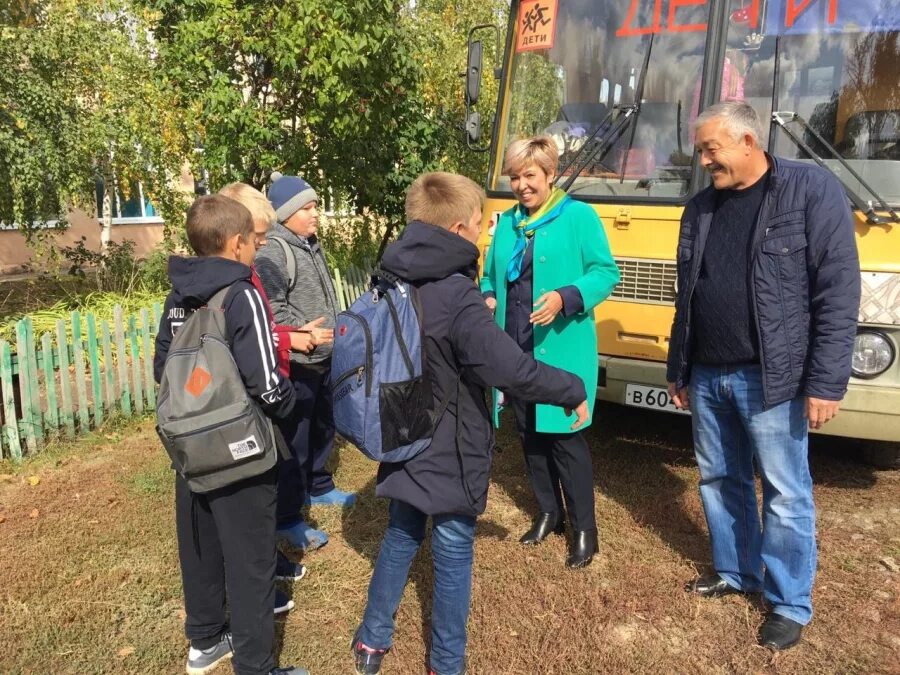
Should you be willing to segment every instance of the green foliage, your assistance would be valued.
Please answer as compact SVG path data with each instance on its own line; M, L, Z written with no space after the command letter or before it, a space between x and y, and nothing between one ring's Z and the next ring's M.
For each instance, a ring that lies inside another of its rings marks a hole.
M415 36L415 50L423 71L422 100L435 119L439 120L440 135L435 140L438 144L439 159L442 169L463 174L482 184L487 172L488 154L471 152L465 145L462 125L465 117L464 80L459 74L466 70L468 32L476 25L485 24L496 25L500 30L502 51L504 46L509 9L508 0L419 0L408 18L411 34ZM475 109L482 114L482 144L490 144L499 83L494 76L494 69L502 65L494 60L495 35L489 30L477 32L476 38L483 41L483 76L480 99Z
M202 161L214 189L236 179L262 189L274 170L303 175L313 184L328 206L350 206L356 214L368 209L397 221L401 216L404 190L417 174L433 166L437 151L438 120L431 116L418 94L420 71L403 16L408 4L397 0L336 0L326 4L318 0L144 0L158 18L154 29L168 83L180 109L185 109L203 147Z
M127 239L120 243L109 242L105 249L98 251L89 248L85 237L81 237L75 246L66 247L62 250L64 257L72 263L68 273L86 279L93 279L99 292L127 295L137 292L156 294L165 293L170 285L166 272L167 250L164 246L156 248L146 260L138 260L134 253L135 242Z
M386 219L377 216L369 211L357 216L341 216L330 218L320 225L318 236L326 255L329 266L343 272L353 266L363 269L370 269L377 258L378 250L388 226Z
M32 223L65 218L69 205L93 210L96 178L112 186L114 175L125 185L140 179L146 192L167 219L176 218L181 208L171 182L185 157L175 109L157 85L156 69L143 15L133 9L128 0L47 0L32 2L15 2L4 10L0 30L0 220L19 223L30 238L35 232Z

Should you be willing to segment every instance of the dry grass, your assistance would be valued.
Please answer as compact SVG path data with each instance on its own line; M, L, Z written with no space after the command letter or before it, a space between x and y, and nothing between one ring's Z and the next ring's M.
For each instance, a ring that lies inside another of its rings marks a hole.
M525 550L516 543L534 509L518 444L510 434L501 435L488 511L479 523L470 629L469 672L515 674L648 673L843 673L900 672L900 575L879 561L889 557L900 562L900 472L876 472L841 457L839 443L817 443L813 466L819 510L820 567L815 596L816 616L801 647L775 657L752 643L762 614L756 603L732 596L715 602L692 599L681 591L682 584L710 561L688 431L682 418L645 415L610 406L591 433L603 552L582 572L564 571L565 542L557 536L541 547ZM15 469L0 465L0 656L0 673L183 673L182 606L173 531L171 476L149 423ZM347 644L363 607L367 582L386 520L386 505L373 497L373 466L351 449L343 449L337 471L338 484L361 491L361 502L351 511L315 508L310 518L332 534L331 544L305 559L311 575L290 589L298 606L278 628L284 642L280 662L302 664L316 675L352 673ZM426 547L417 559L398 618L396 645L385 664L386 675L425 673L431 559Z

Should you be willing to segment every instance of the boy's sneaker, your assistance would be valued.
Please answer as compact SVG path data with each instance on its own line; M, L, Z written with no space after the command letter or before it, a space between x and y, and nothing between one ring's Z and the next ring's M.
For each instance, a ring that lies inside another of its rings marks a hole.
M307 495L305 502L308 505L327 505L345 507L350 507L355 503L357 495L334 488L333 489L320 495Z
M276 589L275 596L274 614L277 615L285 613L294 608L295 604L293 600L280 590Z
M279 551L277 554L276 567L276 580L283 581L297 581L301 579L306 575L307 569L304 565L294 562L288 558Z
M293 547L301 550L305 552L315 550L322 547L328 543L328 537L325 532L313 528L304 521L298 523L289 527L277 529L277 537L286 541Z
M305 669L291 666L287 667L275 668L270 671L269 675L310 675L309 671Z
M389 649L374 649L367 646L358 638L359 628L353 638L351 647L355 660L355 669L357 674L362 675L377 675L380 671L382 662Z
M233 656L232 636L230 632L226 632L221 635L218 643L212 647L202 650L191 647L189 651L186 668L186 672L190 675L202 675L209 672L215 668L220 662Z

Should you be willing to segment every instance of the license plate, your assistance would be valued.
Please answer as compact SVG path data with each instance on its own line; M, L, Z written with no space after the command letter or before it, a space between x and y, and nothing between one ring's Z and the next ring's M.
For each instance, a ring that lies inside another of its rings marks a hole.
M689 411L677 409L665 389L632 384L626 384L625 404L632 406L682 414L690 414Z

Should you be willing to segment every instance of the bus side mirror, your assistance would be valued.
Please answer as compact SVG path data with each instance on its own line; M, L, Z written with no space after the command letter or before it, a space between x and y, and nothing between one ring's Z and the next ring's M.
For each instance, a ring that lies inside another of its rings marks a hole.
M472 111L467 115L465 123L465 130L468 144L472 144L477 143L481 136L481 117L480 113Z
M467 105L475 105L479 99L482 75L483 57L483 47L482 43L479 39L478 41L470 41L468 47L468 53L465 89L466 101Z
M462 126L463 135L467 148L476 152L485 152L491 149L489 145L482 146L478 145L482 132L481 114L472 109L480 99L480 94L483 70L483 41L474 39L478 31L488 29L495 33L495 47L494 60L496 65L501 57L500 44L500 30L492 24L481 24L469 30L468 39L467 63L465 72L459 74L465 78L464 100L465 106L465 116ZM499 71L495 68L495 77L499 78Z

